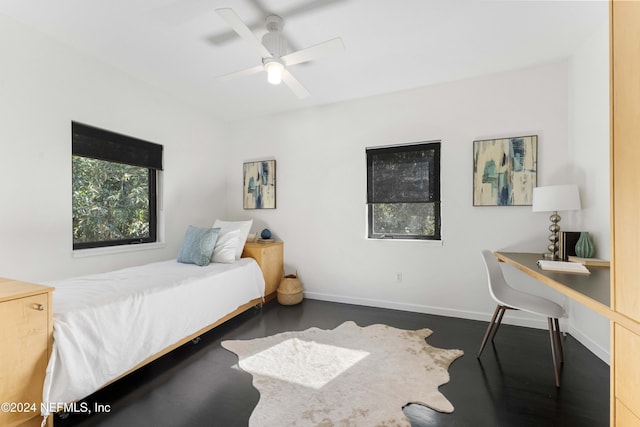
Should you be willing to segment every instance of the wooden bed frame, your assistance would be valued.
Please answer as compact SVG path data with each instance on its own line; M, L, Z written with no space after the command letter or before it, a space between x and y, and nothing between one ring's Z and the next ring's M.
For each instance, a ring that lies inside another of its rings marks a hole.
M229 320L247 311L252 308L262 308L263 302L263 298L256 298L242 305L232 312L219 319L215 322L184 338L144 360L131 369L125 372L116 378L103 385L99 390L108 386L109 385L114 383L150 363L167 354L177 348L193 340ZM54 414L51 414L47 419L47 427L54 427ZM264 300L266 302L266 295Z
M273 242L266 244L246 243L241 257L249 257L255 259L262 271L265 282L264 298L256 298L240 306L232 312L219 319L215 322L184 338L170 346L146 359L128 371L104 385L104 387L115 382L131 373L177 348L191 341L227 321L241 314L254 307L262 307L263 303L275 298L278 286L281 280L284 276L283 257L283 242Z
M139 363L134 367L104 385L103 388L123 378L131 373L156 360L177 348L191 341L231 319L255 307L260 309L264 303L275 298L278 285L284 275L283 258L283 242L275 242L267 245L260 244L258 249L255 245L247 244L243 252L242 257L250 257L255 259L259 266L263 274L265 281L265 293L264 298L256 298L240 306L235 310L219 319L215 322L184 338ZM47 427L53 427L53 414L47 418Z

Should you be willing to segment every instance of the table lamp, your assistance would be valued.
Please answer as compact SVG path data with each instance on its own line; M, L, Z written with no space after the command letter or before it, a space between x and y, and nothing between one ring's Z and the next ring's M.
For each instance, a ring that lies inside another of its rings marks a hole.
M581 203L577 185L554 185L554 186L535 187L533 191L532 212L552 212L550 218L551 224L548 229L552 233L549 237L548 253L544 254L544 258L554 260L558 260L558 234L560 230L559 222L561 218L557 211L562 211L577 210L581 209Z

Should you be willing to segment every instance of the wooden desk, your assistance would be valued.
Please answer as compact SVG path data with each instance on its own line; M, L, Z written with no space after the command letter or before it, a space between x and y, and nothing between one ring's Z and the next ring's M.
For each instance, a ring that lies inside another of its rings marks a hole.
M499 260L515 267L528 275L607 317L610 310L610 268L587 266L591 274L568 273L544 270L537 266L536 262L543 258L541 254L531 253L495 252L496 256Z
M544 257L540 254L534 253L502 252L495 252L495 256L501 261L512 266L561 293L612 320L623 325L633 331L640 334L640 324L616 311L612 310L610 300L611 296L610 283L610 267L587 266L591 274L587 275L544 270L538 267L536 262Z

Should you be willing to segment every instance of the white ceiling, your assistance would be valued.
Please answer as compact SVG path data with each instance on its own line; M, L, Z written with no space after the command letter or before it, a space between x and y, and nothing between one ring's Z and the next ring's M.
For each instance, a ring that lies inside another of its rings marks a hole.
M608 23L608 1L378 0L0 0L0 12L32 26L61 41L207 110L222 120L235 120L365 97L490 73L526 67L567 57L596 29ZM341 37L346 48L344 53L309 63L293 66L290 70L312 95L303 101L295 97L285 85L271 86L262 73L223 83L216 81L215 76L261 64L260 57L252 47L237 37L215 44L230 29L214 10L229 6L248 24L258 25L254 31L260 39L265 30L260 25L267 13L281 14L285 19L284 33L296 48L304 48L337 36Z

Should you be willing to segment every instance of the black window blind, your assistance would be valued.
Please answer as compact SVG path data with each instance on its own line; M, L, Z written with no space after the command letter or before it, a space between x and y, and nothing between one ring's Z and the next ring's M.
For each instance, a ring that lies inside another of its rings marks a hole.
M136 138L105 130L76 122L72 122L72 151L74 155L127 164L157 170L162 170L163 146Z
M436 202L440 200L439 172L440 162L440 142L434 142L409 145L395 146L380 148L371 148L366 150L368 175L367 184L367 203L415 203Z

